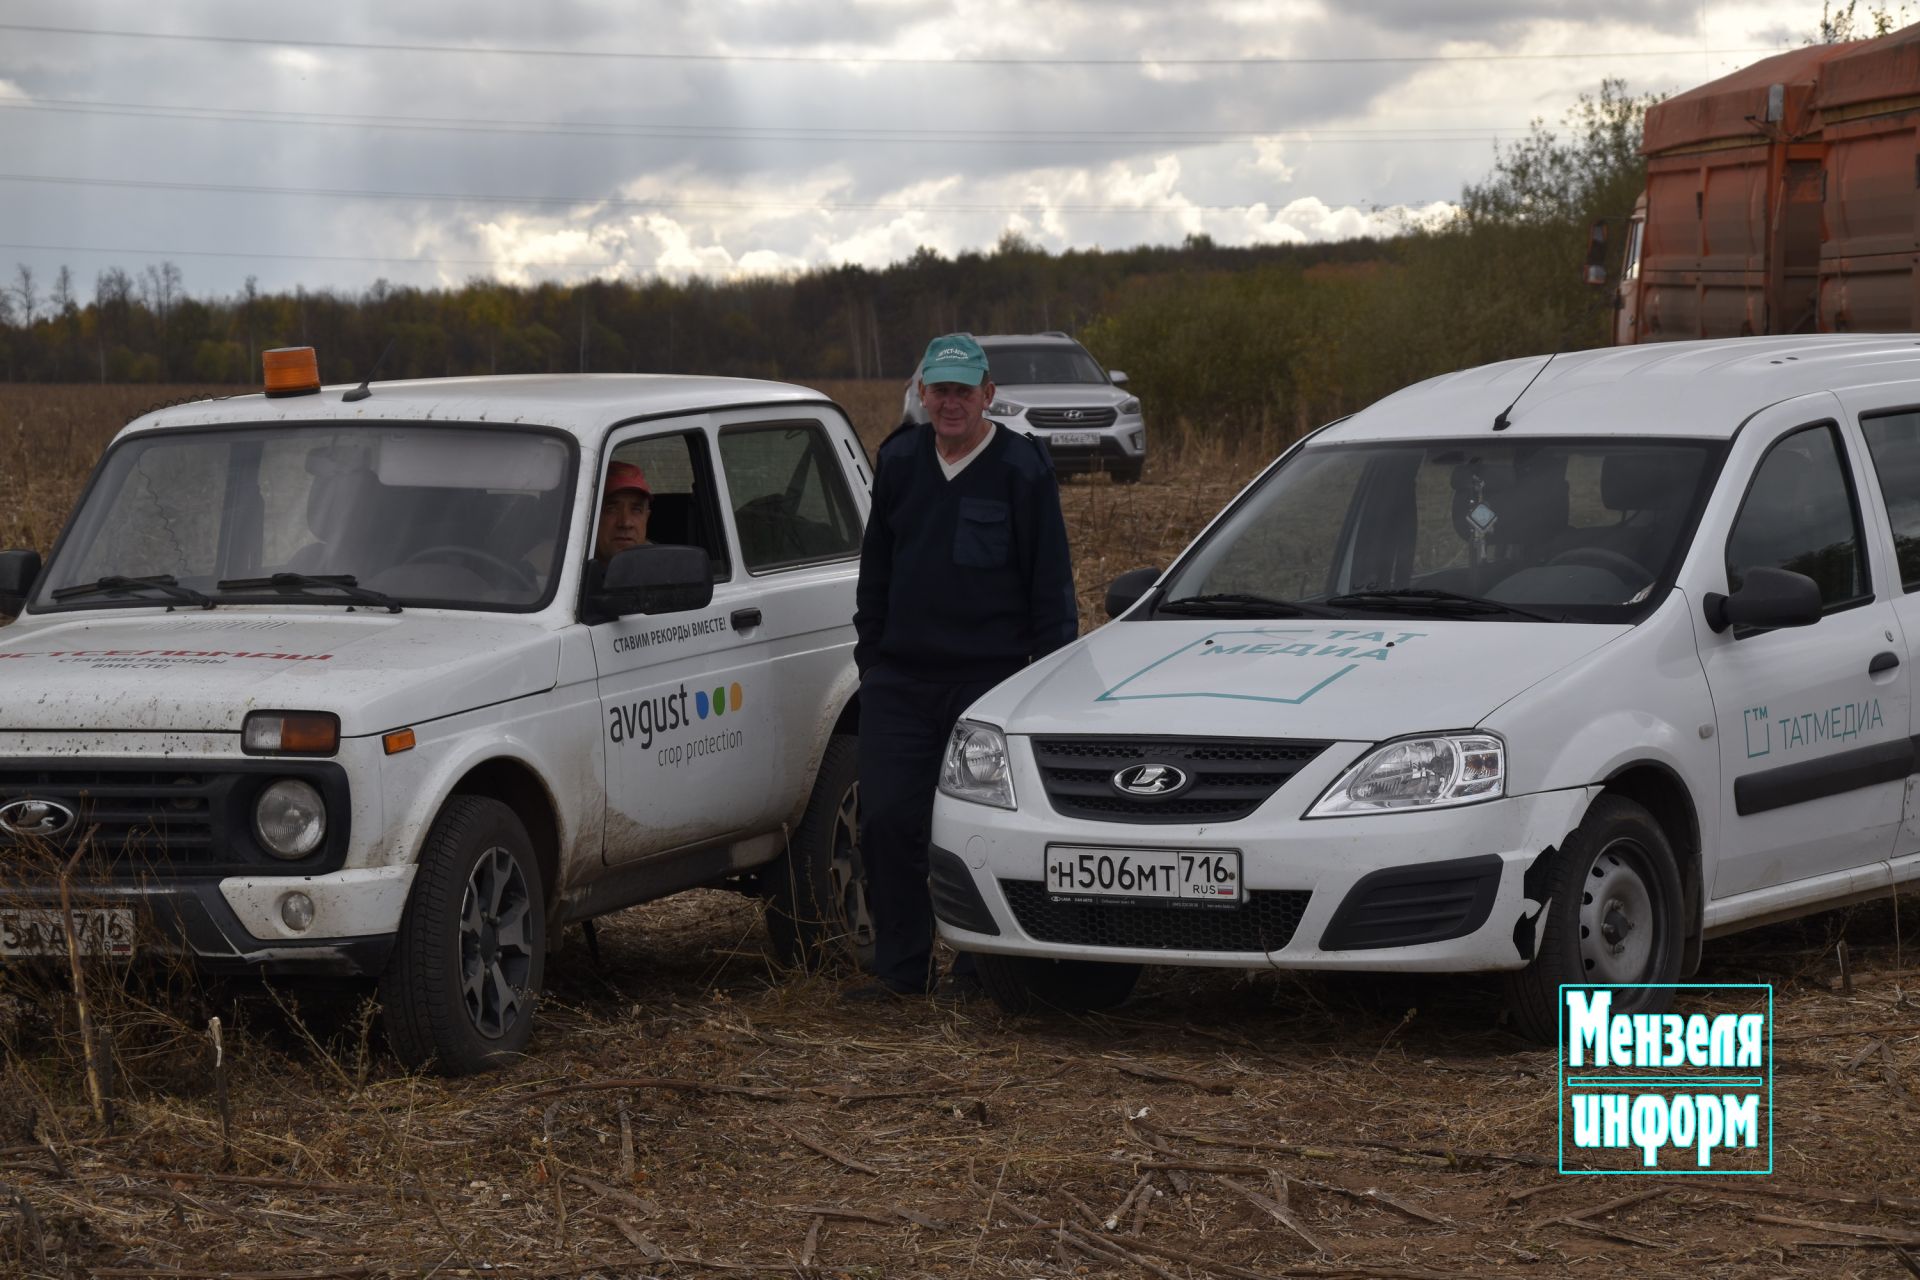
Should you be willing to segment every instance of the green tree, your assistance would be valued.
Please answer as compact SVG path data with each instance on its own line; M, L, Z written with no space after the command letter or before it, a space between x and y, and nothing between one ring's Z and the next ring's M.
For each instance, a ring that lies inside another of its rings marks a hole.
M1636 98L1627 94L1622 79L1603 80L1598 95L1582 95L1555 130L1536 117L1526 139L1496 151L1493 173L1483 182L1464 187L1460 215L1469 224L1562 224L1581 227L1592 217L1625 215L1644 182L1644 165L1639 153L1646 110L1660 100L1659 94Z

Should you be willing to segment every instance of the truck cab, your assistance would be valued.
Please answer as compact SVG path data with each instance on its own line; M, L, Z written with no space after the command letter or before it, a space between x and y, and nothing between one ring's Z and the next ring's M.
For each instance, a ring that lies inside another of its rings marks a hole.
M0 555L0 610L21 615L0 633L0 956L63 952L69 928L87 951L183 957L208 970L377 981L389 1037L403 1062L461 1074L506 1062L527 1044L549 948L563 926L701 884L764 890L782 958L800 964L869 938L858 852L852 602L869 482L868 462L842 410L810 389L756 381L640 375L450 379L325 388L201 401L146 414L112 441L44 567L30 550ZM621 463L646 487L645 543L610 552L599 533L609 471ZM60 908L61 869L82 875L73 912Z

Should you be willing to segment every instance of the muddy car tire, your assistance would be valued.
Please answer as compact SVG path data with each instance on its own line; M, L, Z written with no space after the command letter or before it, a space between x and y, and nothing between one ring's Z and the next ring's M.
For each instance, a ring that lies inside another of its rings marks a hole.
M546 947L544 891L528 835L518 816L500 800L458 795L447 802L428 835L393 953L378 986L388 1038L395 1055L410 1069L431 1068L445 1075L466 1075L502 1066L518 1057L527 1045L543 980Z
M860 846L858 754L858 737L843 734L832 736L824 753L805 815L789 839L786 851L762 872L761 882L768 901L767 924L774 951L781 963L810 972L856 967L864 971L872 962L874 931Z
M1675 856L1665 831L1642 805L1618 795L1601 795L1555 857L1548 874L1546 915L1538 950L1528 967L1508 976L1507 1004L1517 1032L1540 1043L1553 1043L1558 1039L1561 984L1671 984L1679 979L1685 940L1684 897ZM1611 1008L1614 1014L1660 1013L1672 999L1670 986L1618 993Z
M1016 1015L1047 1008L1068 1013L1082 1013L1114 1008L1130 997L1143 968L1137 964L981 953L973 957L981 984L1003 1012Z

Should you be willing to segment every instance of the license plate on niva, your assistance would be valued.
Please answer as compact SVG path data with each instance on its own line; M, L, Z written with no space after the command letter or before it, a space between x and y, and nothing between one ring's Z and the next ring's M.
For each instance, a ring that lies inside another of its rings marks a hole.
M79 908L68 915L52 908L0 908L0 957L66 956L68 952L66 929L71 926L80 956L131 957L134 946L133 910L126 908Z

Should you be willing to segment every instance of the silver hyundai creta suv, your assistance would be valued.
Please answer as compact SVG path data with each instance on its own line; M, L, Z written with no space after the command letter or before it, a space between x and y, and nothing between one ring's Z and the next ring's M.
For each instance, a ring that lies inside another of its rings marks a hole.
M1028 335L974 335L985 352L997 393L987 417L1046 441L1058 474L1105 471L1121 484L1139 481L1145 461L1146 431L1140 400L1125 390L1126 374L1105 369L1076 341L1062 332ZM928 421L918 394L917 376L906 385L903 416L917 422Z

